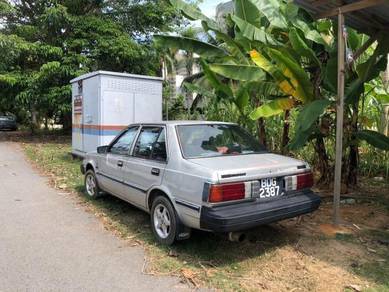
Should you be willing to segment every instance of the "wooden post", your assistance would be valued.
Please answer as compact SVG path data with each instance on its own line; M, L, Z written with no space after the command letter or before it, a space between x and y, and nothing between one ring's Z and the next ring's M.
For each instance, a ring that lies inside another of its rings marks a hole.
M336 225L340 223L340 201L342 164L343 132L344 103L345 72L345 40L343 35L344 21L344 17L339 8L338 19L338 82L337 91L338 95L337 102L336 130L336 149L335 166L334 189L334 195L333 218L334 224Z

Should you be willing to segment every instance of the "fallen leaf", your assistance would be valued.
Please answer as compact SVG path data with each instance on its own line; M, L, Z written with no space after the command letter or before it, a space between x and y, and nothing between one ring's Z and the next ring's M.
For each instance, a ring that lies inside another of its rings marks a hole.
M358 292L362 291L362 287L358 285L352 284L350 284L345 287L348 288Z
M368 247L367 248L368 251L373 253L377 253L377 251Z

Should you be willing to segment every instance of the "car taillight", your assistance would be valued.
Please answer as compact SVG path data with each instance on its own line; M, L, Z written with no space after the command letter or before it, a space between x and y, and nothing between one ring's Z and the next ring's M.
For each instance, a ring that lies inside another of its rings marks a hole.
M312 172L308 172L300 174L291 176L289 176L285 177L285 190L287 191L294 190L298 190L306 188L309 188L313 186L313 177Z
M212 185L210 188L208 201L212 203L222 202L229 201L244 199L245 197L245 184L243 183L234 183L230 184L226 184Z
M297 175L297 187L298 191L300 189L309 188L313 186L313 177L312 172L308 172L303 174Z

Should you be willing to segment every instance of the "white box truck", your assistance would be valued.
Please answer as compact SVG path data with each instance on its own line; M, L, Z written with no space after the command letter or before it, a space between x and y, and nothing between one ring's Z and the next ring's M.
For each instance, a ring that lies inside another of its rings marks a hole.
M162 78L104 71L96 71L78 77L70 81L72 88L72 155L83 157L87 152L96 151L97 147L109 144L116 135L123 129L131 123L144 122L160 122L162 119Z

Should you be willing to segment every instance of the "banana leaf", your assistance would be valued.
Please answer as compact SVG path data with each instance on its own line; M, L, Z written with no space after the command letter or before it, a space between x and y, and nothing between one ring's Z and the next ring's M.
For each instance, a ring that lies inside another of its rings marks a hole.
M389 137L386 136L378 132L369 130L361 130L356 133L356 137L360 140L364 140L365 141L369 144L379 149L387 151L389 150Z
M231 17L232 21L236 24L239 29L244 37L252 41L256 41L260 42L264 44L274 45L278 45L279 44L271 35L266 32L265 28L261 27L257 27L250 23L234 15L231 15Z
M261 118L265 118L280 114L281 113L294 107L295 103L295 101L291 98L280 98L271 101L262 105L250 113L250 118L254 120Z
M225 51L218 47L195 39L183 37L176 36L160 35L154 35L154 41L157 46L168 48L180 49L188 51L194 52L199 55L206 58L221 57L229 55Z
M281 91L285 93L286 95L296 97L297 93L295 89L293 84L291 82L276 65L271 63L267 58L257 51L253 49L250 53L250 55L254 63L272 76L275 82L279 87Z
M268 51L271 58L276 61L279 68L282 71L283 75L289 79L295 90L293 97L303 102L308 102L314 100L313 91L313 86L307 73L295 60L288 56L287 52L282 52L275 49L270 49L269 47Z
M222 97L229 99L233 98L234 95L231 89L227 84L223 83L209 67L209 66L204 60L200 60L201 65L205 75L207 77L208 81L211 85L216 91L218 94L223 95Z
M235 103L236 105L243 114L244 109L248 106L250 97L249 94L248 90L246 86L240 86L236 94Z
M222 40L227 47L227 49L230 53L233 56L238 59L240 63L244 64L249 65L250 63L244 52L242 50L241 46L233 39L225 33L218 29L214 29L210 28L206 22L203 22L202 24L205 31L212 30L215 34L217 39Z
M293 48L296 52L302 56L306 57L320 67L321 67L321 63L317 57L316 56L314 51L310 48L308 46L305 42L300 36L297 31L296 28L291 28L289 32L289 39L291 43Z
M307 141L312 134L315 127L315 123L319 117L332 102L329 100L324 99L322 100L316 100L304 106L300 112L296 120L296 125L295 136L291 141L289 147L290 149L295 150L300 148L304 146Z
M283 29L287 29L288 25L287 21L281 12L280 7L280 1L274 0L245 0L252 3L259 9L259 10L262 14L266 16L266 17L270 23L271 26Z
M218 29L218 27L217 23L213 20L204 15L199 8L193 5L187 3L181 0L169 0L172 6L181 11L184 16L191 20L200 20L206 22L208 26L212 28L213 29Z
M212 64L208 66L212 71L220 75L230 79L242 81L255 81L264 80L266 76L263 70L262 70L256 66L239 65L217 64Z
M319 44L323 45L328 48L329 46L318 31L315 29L310 27L307 23L300 19L296 18L290 20L294 27L298 28L299 29L303 32L305 38Z
M243 0L234 0L234 5L235 9L234 14L235 15L243 20L244 20L255 26L260 26L262 14L261 13L258 9L256 5L254 5L251 1Z

